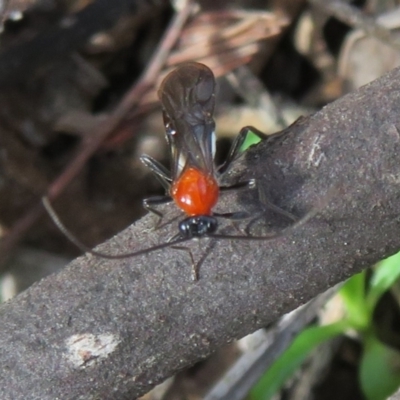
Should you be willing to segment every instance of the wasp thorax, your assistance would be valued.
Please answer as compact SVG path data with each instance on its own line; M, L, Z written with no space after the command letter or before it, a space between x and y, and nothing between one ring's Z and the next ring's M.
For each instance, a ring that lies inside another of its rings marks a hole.
M201 237L215 232L218 227L218 223L215 217L204 215L200 215L202 216L189 217L185 219L179 223L179 230L182 237L185 238Z

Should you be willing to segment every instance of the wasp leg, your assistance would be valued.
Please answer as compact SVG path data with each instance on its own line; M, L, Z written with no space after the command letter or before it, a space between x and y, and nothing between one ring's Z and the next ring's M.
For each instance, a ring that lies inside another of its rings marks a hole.
M232 162L236 159L240 152L243 144L246 139L248 134L252 133L259 137L261 140L265 140L269 136L260 131L256 128L251 126L246 126L241 129L239 133L234 140L230 149L227 157L224 163L218 168L218 172L222 174L229 168Z
M172 179L170 175L170 172L160 163L154 159L149 156L145 155L141 155L140 159L153 174L158 180L166 191L168 193L169 193L171 185Z
M154 159L147 155L143 155L139 158L153 174L161 184L168 194L169 193L171 185L172 180L169 172L164 166ZM163 196L156 196L148 198L143 200L143 207L148 211L154 214L159 217L159 218L155 226L155 230L159 228L163 217L162 213L155 208L160 205L166 204L172 201L171 197L167 195Z
M218 213L214 212L213 215L213 216L226 219L237 221L238 220L243 220L252 217L249 212L243 211L238 211L236 212L222 213Z
M287 127L282 130L272 134L268 135L262 132L256 128L252 126L246 126L241 129L238 135L235 139L231 147L226 160L218 169L218 172L222 174L224 172L229 168L231 164L236 158L240 152L243 144L246 138L249 133L253 133L261 139L259 140L266 140L272 144L278 139L287 134L295 125L301 124L307 119L301 116Z
M176 249L174 250L185 251L189 256L191 261L192 275L191 274L192 281L197 281L198 279L198 264L196 264L192 253L190 249L188 247L180 246L173 246L171 248Z
M238 182L238 183L228 187L220 187L220 192L224 193L232 191L237 191L250 189L254 189L256 186L255 179L250 179L250 180L242 182ZM238 211L240 212L220 213L215 213L214 211L213 215L219 217L229 219L238 220L245 219L249 217L249 213L242 211Z
M259 192L259 199L261 203L264 207L269 209L275 213L279 215L281 215L293 221L293 222L297 222L298 218L296 217L291 213L274 204L268 199L266 194L264 190L260 189Z
M252 189L256 187L255 185L255 181L254 179L250 179L250 180L238 183L228 187L220 187L220 191L224 193L232 191L237 191L247 189ZM248 218L250 216L248 212L240 211L237 212L221 213L219 213L213 212L213 215L217 217L235 220L240 220Z
M282 216L294 223L298 222L300 218L298 218L288 211L285 210L280 207L269 201L263 190L259 191L259 200L264 210L257 213L253 218L247 225L245 229L246 234L250 235L250 231L252 226L260 220L267 209L278 215Z
M254 179L249 179L249 180L241 182L239 182L233 185L229 186L222 186L220 187L220 191L224 193L232 191L236 191L246 189L254 189L256 186L256 180Z
M152 196L154 197L147 198L143 200L143 207L148 211L154 214L158 217L158 220L154 227L154 229L156 229L160 228L160 225L163 218L163 213L157 210L156 207L165 204L167 204L173 201L171 197L167 196Z
M265 191L259 191L259 199L265 208L269 209L277 214L282 215L287 218L295 222L298 220L294 215L287 211L286 211L272 203L268 200L264 192ZM229 187L221 187L221 191L225 193L226 192L247 189L252 189L256 188L256 179L251 179L244 182L240 182L236 184ZM244 219L248 218L246 212L235 212L233 213L226 213L222 214L214 213L215 216L231 219ZM259 217L263 213L259 213L255 219Z
M184 251L190 256L192 270L191 277L194 282L199 280L199 271L201 267L217 243L218 242L212 239L211 239L204 252L200 260L196 263L192 252L188 247L182 246L173 246L171 247L177 250Z

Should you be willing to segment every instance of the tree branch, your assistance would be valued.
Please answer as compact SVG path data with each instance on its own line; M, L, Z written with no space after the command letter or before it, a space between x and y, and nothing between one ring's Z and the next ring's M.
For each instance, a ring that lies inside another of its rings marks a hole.
M201 268L199 282L191 282L190 260L187 253L171 248L130 259L111 261L88 256L77 259L60 273L43 280L0 308L0 361L3 371L0 375L0 399L130 399L140 395L165 378L207 356L217 348L263 326L341 281L400 249L400 161L400 70L396 69L382 78L326 107L317 114L290 128L284 138L272 145L264 143L250 149L224 178L227 183L255 177L261 190L270 201L299 216L316 207L323 207L317 216L292 232L274 241L223 240L215 244ZM98 248L103 252L116 253L131 251L164 241L176 232L176 221L157 231L151 231L155 218L148 216ZM260 206L254 190L223 196L219 209L227 211ZM209 238L188 244L197 260L202 257ZM228 235L237 233L228 226L223 226ZM169 205L166 219L171 216L175 206ZM275 228L283 222L271 217ZM324 203L333 189L328 205Z

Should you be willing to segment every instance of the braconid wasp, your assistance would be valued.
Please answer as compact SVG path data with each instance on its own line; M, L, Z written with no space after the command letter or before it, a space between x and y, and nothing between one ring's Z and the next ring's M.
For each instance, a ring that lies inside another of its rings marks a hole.
M206 237L216 239L270 241L282 236L307 221L316 214L315 210L280 232L262 236L254 236L249 234L233 235L218 233L218 218L241 219L245 213L233 213L219 214L212 212L222 190L254 187L256 183L252 180L229 187L220 187L219 178L237 156L249 131L251 131L264 140L269 137L254 128L246 127L242 129L232 145L225 162L218 169L215 164L215 123L213 118L216 82L212 71L203 64L192 62L182 65L167 75L159 88L158 95L162 105L166 139L169 146L171 166L169 171L160 163L148 156L142 155L141 160L162 184L166 191L166 195L144 199L143 204L146 209L162 219L162 215L155 207L173 201L186 216L178 225L178 233L168 241L157 245L130 253L111 255L92 250L80 242L62 223L52 207L47 197L43 197L43 204L58 228L77 246L83 251L99 257L110 259L119 259L142 255L169 247L175 247L194 238ZM198 267L192 259L192 279L197 280ZM291 215L275 206L272 211L280 212L287 217Z

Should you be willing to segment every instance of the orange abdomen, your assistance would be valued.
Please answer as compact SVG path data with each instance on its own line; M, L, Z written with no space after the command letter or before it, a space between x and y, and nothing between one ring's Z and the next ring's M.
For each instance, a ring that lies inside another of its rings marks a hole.
M181 175L178 180L174 182L171 188L171 195L177 206L183 210L188 216L207 215L211 215L212 209L217 202L219 193L219 187L214 177L206 175L200 171L194 168L187 168Z

